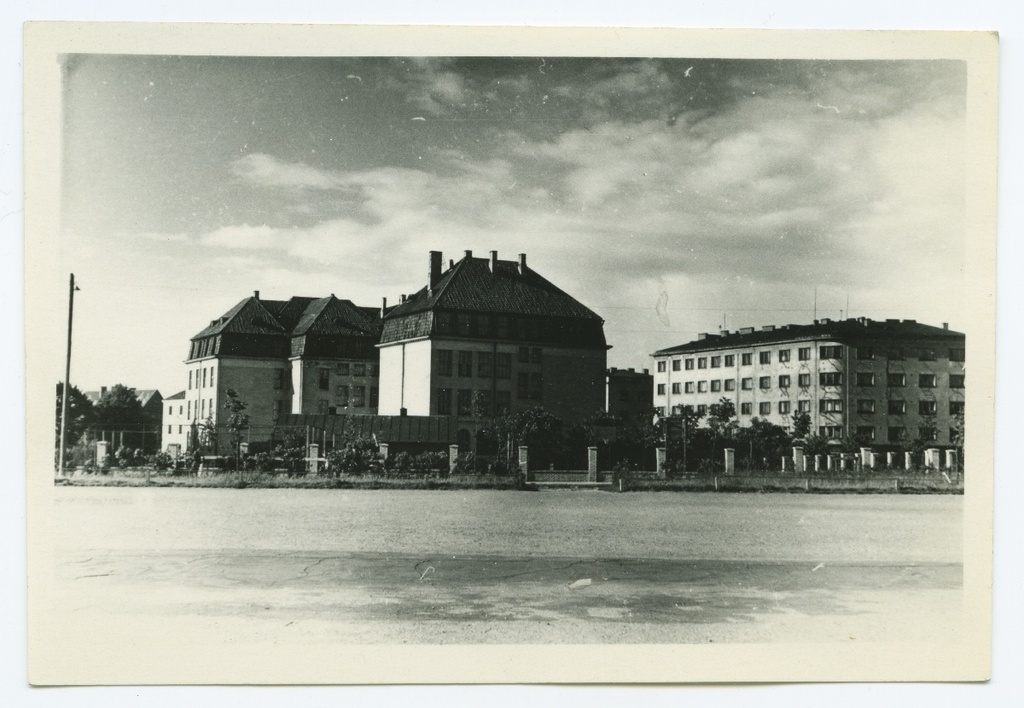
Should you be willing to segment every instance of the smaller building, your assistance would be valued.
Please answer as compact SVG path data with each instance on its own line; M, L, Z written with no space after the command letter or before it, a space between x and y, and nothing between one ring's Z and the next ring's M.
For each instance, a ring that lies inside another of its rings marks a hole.
M141 416L137 421L109 428L101 426L93 430L97 438L112 442L116 448L124 446L140 449L147 454L155 453L161 447L160 428L163 410L163 398L158 390L128 388L134 393L140 404ZM98 391L87 391L83 394L96 406L111 389L105 386Z
M648 415L653 411L654 379L647 368L638 373L634 368L624 369L612 367L607 371L607 390L606 409L607 413L624 421L632 421L643 415Z
M161 429L161 449L166 452L173 453L175 445L179 454L184 453L188 446L190 423L185 413L185 402L186 392L183 390L163 400L163 413Z

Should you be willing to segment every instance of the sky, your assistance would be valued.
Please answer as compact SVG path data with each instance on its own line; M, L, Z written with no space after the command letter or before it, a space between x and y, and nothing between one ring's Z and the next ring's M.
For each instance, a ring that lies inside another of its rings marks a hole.
M171 394L184 388L188 339L256 289L267 299L334 294L363 306L391 302L424 286L430 249L458 261L465 249L510 260L525 251L530 266L605 318L609 366L646 368L652 351L696 339L697 333L842 316L910 319L965 328L965 65L952 61L806 61L679 59L459 58L266 58L72 55L65 65L61 238L62 268L77 277L72 381L85 391L117 383Z

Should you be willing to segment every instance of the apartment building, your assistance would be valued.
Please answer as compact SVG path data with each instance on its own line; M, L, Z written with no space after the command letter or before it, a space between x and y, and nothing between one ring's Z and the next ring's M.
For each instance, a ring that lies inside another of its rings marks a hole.
M794 414L808 413L814 433L831 438L842 437L895 446L915 440L950 445L954 418L963 413L965 396L965 335L948 329L921 324L913 320L874 321L867 318L839 320L819 319L808 325L767 326L699 335L697 340L655 352L654 405L661 414L677 413L686 405L701 413L724 397L734 402L740 426L756 417L789 428Z
M613 367L607 371L607 387L606 412L624 421L635 421L641 416L649 416L653 408L654 378L646 368L640 373L632 369L620 369Z
M186 391L181 391L162 400L163 408L161 430L161 450L168 452L176 448L180 454L188 449L188 441L191 425L185 415L185 403Z

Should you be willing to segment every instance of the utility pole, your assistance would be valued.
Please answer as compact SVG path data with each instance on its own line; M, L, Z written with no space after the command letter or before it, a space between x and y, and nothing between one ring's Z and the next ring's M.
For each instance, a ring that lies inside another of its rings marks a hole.
M58 462L58 474L63 475L65 468L66 422L69 405L69 382L71 358L74 293L78 289L75 283L75 277L73 273L70 275L69 294L68 330L65 374L62 393L62 406Z

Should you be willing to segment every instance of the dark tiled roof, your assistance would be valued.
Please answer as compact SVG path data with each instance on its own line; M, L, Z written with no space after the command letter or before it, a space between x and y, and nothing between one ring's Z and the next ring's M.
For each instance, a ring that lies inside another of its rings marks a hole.
M455 442L455 427L451 418L444 416L381 416L375 415L357 416L288 414L279 419L278 426L299 428L310 427L320 431L325 431L329 437L334 434L359 438L376 438L377 442L398 443L442 443L451 444Z
M173 395L163 399L164 401L177 400L184 400L186 396L186 392L187 391L183 390Z
M756 329L750 328L724 334L708 334L703 338L655 352L652 356L662 356L690 352L747 347L791 341L829 339L844 343L888 342L898 340L943 339L951 342L964 340L965 335L960 332L918 323L913 320L893 320L877 321L864 318L838 320L820 320L808 325L786 325Z

